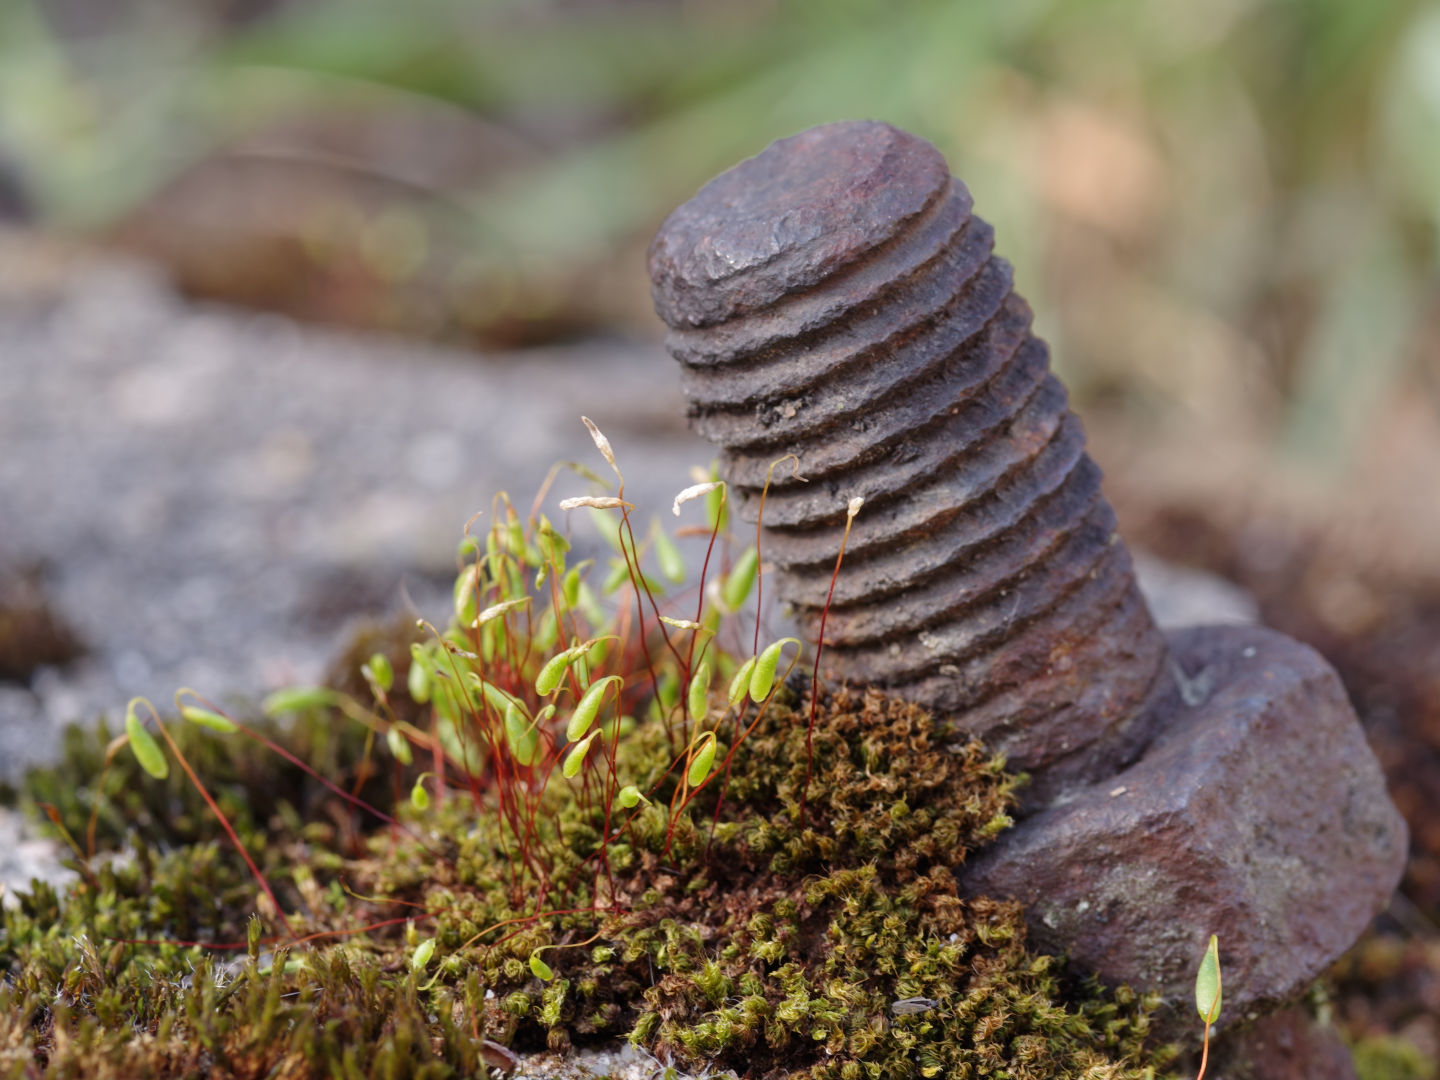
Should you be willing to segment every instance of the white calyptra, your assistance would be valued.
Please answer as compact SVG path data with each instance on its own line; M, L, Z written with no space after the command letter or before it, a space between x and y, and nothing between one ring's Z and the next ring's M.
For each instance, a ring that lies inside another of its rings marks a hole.
M581 419L588 429L597 448L620 480L622 487L624 482L609 440L588 417L582 415Z
M708 481L692 485L684 489L675 497L672 508L674 515L678 517L681 512L680 507L685 503L707 495L716 490L725 486L723 481Z
M559 508L566 511L585 507L600 509L625 508L633 508L633 504L621 499L611 496L582 496L567 498L560 501Z

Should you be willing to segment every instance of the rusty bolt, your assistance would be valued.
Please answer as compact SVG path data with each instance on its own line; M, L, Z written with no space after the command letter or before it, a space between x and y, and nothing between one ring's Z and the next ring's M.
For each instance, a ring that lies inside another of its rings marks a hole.
M1081 428L1031 326L1031 309L1013 290L1010 264L992 254L993 230L971 212L971 197L930 143L879 122L831 124L782 141L712 181L667 220L651 247L649 263L657 309L669 327L666 344L679 363L695 429L724 448L722 470L752 521L772 461L794 453L806 483L779 469L766 500L764 554L780 569L778 593L813 632L826 598L848 497L863 496L826 626L827 673L880 686L964 720L1018 766L1057 779L1111 772L1146 736L1137 720L1165 665L1166 646L1141 597Z
M1228 1021L1292 999L1354 940L1391 894L1404 865L1406 834L1337 676L1317 653L1267 630L1221 627L1162 636L1145 606L1076 421L1004 261L992 255L992 233L932 145L881 123L840 123L783 140L714 180L668 218L649 251L654 297L682 372L694 427L723 447L722 469L752 522L772 462L794 453L806 483L779 469L764 505L764 555L778 567L778 591L815 635L850 498L863 496L825 632L829 672L927 704L1036 774L1024 820L964 871L966 890L1021 899L1034 940L1109 980L1156 987L1179 1005L1209 932L1225 941Z

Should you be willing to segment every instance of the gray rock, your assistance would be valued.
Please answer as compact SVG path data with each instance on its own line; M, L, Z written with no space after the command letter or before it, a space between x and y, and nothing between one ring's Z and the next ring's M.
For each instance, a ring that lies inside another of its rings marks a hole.
M1132 550L1135 575L1157 624L1166 630L1205 625L1253 625L1261 622L1258 602L1253 595L1231 582L1211 573L1166 562L1145 552Z
M77 875L62 865L63 849L39 835L20 814L0 806L0 903L8 907L16 903L16 893L29 891L32 881L44 881L62 889Z
M16 778L27 767L46 763L53 759L59 744L59 728L50 722L44 703L37 694L23 686L0 684L0 780Z
M29 693L0 701L0 780L49 751L37 738L37 715L54 725L121 711L128 697L143 693L162 707L185 684L219 700L317 679L358 619L406 609L443 619L463 524L504 488L525 512L552 462L574 459L606 472L578 417L589 414L610 437L627 476L627 494L645 515L667 515L674 493L691 483L688 467L709 462L714 451L684 431L681 400L657 348L609 342L496 356L306 328L275 317L184 303L145 266L77 261L51 288L42 283L13 294L0 274L0 433L0 555L46 562L51 605L92 651L83 661L32 676ZM558 498L590 491L581 479L565 472L548 498L548 514L559 523ZM574 524L583 546L590 525L581 514ZM0 233L0 267L8 237Z

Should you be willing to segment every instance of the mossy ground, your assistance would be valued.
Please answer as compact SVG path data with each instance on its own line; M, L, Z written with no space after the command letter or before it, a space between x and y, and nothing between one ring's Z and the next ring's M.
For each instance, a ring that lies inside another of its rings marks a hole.
M196 793L179 777L156 783L118 757L98 804L93 793L104 740L74 735L66 765L31 777L28 796L51 805L81 845L92 804L99 805L99 845L128 844L125 856L93 860L65 897L39 886L0 922L0 1076L476 1076L498 1057L486 1040L526 1051L625 1036L684 1069L729 1069L746 1076L1148 1078L1173 1060L1169 1049L1147 1047L1148 1002L1068 979L1059 961L1027 951L1020 912L1012 905L959 897L956 872L965 857L1005 827L1015 781L975 743L954 746L921 710L866 694L834 698L818 715L807 791L807 718L782 705L771 709L734 756L722 806L702 796L671 824L666 779L607 850L609 871L602 865L603 809L554 783L530 847L547 852L543 877L525 871L513 834L452 790L444 803L404 815L410 831L364 828L352 807L256 743L175 731L276 890L292 921L289 939ZM288 740L327 777L348 787L361 779L359 740L323 711L298 724ZM360 789L383 809L395 789L382 751ZM655 777L668 775L669 756L657 729L648 736ZM434 958L415 971L416 942L434 938ZM538 954L554 977L538 978L528 961Z

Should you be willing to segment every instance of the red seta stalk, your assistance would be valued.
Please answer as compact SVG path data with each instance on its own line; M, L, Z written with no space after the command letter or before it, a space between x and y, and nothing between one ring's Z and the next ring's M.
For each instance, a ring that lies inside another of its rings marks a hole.
M259 886L271 902L288 933L293 933L290 922L266 878L254 861L232 826L190 764L158 715L152 708L151 713L157 727L194 786L204 799L212 812L220 823L234 846L242 856Z
M812 678L811 697L807 730L807 758L806 779L802 794L799 818L799 826L803 829L808 798L808 792L813 772L813 737L820 685L819 680L820 661L823 650L825 627L853 521L863 504L863 499L856 497L849 500L845 527L825 603L821 613Z

